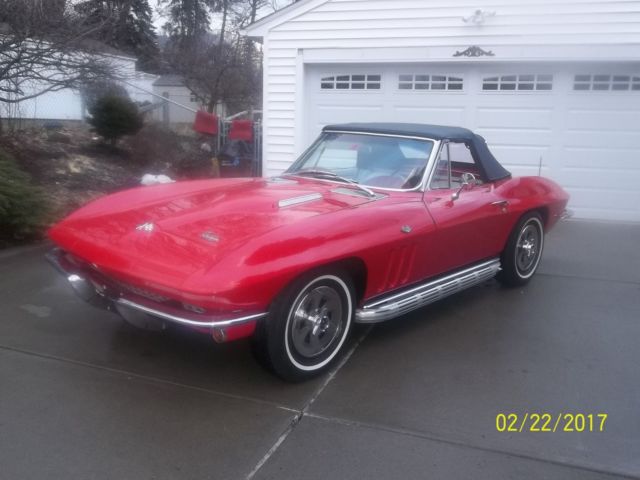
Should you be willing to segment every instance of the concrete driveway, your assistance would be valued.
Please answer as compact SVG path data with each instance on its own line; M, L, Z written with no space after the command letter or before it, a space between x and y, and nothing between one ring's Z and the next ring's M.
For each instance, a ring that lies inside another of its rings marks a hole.
M113 315L84 306L43 259L44 246L0 252L0 479L136 479L275 478L326 479L386 478L561 479L640 478L640 225L591 224L570 220L548 235L544 261L537 276L525 289L505 290L493 281L390 323L357 331L346 359L330 374L306 384L288 385L263 372L253 361L246 342L218 346L198 335L176 331L169 335L138 332ZM608 413L604 432L496 432L497 413Z

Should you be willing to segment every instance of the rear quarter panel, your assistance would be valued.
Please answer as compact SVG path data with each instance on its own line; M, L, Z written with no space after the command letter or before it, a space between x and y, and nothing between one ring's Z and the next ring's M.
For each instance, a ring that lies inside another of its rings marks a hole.
M511 215L509 233L521 216L528 211L535 210L542 212L545 224L545 230L549 231L561 217L566 208L570 196L558 184L551 180L543 177L517 177L497 183L495 190L496 195L508 201Z

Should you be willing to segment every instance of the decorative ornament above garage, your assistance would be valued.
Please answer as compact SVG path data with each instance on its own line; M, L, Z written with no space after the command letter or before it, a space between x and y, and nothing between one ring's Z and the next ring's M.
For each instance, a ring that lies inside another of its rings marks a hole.
M496 55L490 50L485 50L478 46L471 46L466 49L462 51L456 51L453 55L453 57L462 57L460 56L469 57L493 56Z
M463 17L462 20L464 23L476 25L482 25L487 19L496 15L496 11L487 11L478 9L471 15L467 17Z

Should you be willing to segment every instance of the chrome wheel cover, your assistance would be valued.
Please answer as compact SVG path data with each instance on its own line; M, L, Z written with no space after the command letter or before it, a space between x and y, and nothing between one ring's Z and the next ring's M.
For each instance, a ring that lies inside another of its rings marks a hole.
M537 222L530 221L521 229L517 242L515 252L515 264L518 274L524 277L529 276L536 267L541 253L542 245L542 232Z
M311 289L300 296L297 303L292 309L292 317L290 321L290 331L292 347L299 356L309 359L317 357L325 352L339 341L344 327L344 311L343 302L339 293L334 289L326 285L322 285Z

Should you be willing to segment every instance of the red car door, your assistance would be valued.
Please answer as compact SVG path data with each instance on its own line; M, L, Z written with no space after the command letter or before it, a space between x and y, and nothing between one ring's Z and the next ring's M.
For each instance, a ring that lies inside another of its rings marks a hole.
M436 251L433 256L433 269L441 273L499 255L505 244L509 219L508 210L508 203L502 201L494 192L494 183L483 181L481 169L464 143L445 143L442 147L428 189L424 195L424 202L436 225ZM471 172L477 180L477 184L462 185L462 176Z

